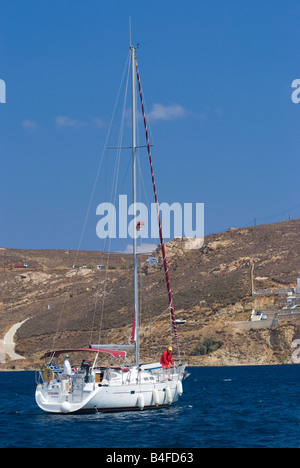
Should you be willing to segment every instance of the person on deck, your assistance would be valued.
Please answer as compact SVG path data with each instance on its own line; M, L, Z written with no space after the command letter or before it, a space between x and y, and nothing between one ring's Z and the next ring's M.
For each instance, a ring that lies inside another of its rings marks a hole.
M71 365L69 359L70 356L67 353L65 356L65 359L63 367L63 372L65 379L68 379L71 384L71 376L72 370Z
M168 371L168 380L171 381L170 368L170 363L173 367L174 365L172 357L172 348L171 346L166 350L164 351L161 357L160 362L163 368L163 379L165 379L165 374L166 368Z

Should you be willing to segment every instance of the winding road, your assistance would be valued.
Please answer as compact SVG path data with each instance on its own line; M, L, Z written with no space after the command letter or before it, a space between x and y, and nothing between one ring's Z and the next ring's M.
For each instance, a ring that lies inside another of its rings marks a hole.
M3 340L0 340L0 363L5 363L6 361L5 355L7 354L10 358L10 359L15 360L25 359L24 357L16 353L15 352L15 345L14 338L15 334L17 331L28 319L25 320L17 323L12 326L6 334Z

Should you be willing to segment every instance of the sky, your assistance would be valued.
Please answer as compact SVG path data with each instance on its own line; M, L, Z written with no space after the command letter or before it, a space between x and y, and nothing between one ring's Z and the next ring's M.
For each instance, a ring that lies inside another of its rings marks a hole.
M255 224L271 223L300 217L299 177L300 105L292 101L292 82L300 77L300 3L296 0L230 0L147 1L143 0L87 0L25 0L18 2L3 0L0 5L0 78L5 84L5 103L0 103L0 247L27 249L74 249L103 250L103 241L97 236L96 227L99 220L95 210L101 202L110 202L112 151L103 163L95 186L96 176L106 143L111 120L130 46L129 21L131 17L131 38L133 46L138 44L137 56L150 127L153 161L159 201L169 203L204 203L204 235ZM121 155L119 186L121 193L130 188L130 150ZM140 150L141 170L150 202L154 202L147 153ZM113 250L129 251L130 239L115 239L109 247ZM122 145L130 144L129 101L126 105L125 129ZM112 132L108 143L118 145L117 133ZM121 100L117 110L121 113L123 104ZM140 136L141 145L145 144L144 136Z

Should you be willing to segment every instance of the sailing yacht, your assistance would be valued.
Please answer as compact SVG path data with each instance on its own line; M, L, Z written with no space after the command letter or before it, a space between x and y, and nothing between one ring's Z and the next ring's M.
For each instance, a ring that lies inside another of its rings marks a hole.
M132 111L132 148L133 204L137 202L136 187L136 105L137 83L140 97L143 117L155 199L156 204L161 246L168 294L171 321L177 347L178 358L179 364L172 368L171 379L165 377L160 363L141 364L139 353L139 318L137 234L133 236L134 299L133 329L131 338L132 344L128 345L106 344L91 344L86 348L57 350L44 354L48 365L42 370L38 371L37 384L35 396L37 405L43 410L50 413L75 413L97 411L111 411L140 410L163 407L174 404L183 393L182 381L187 376L186 369L187 363L182 365L170 281L156 189L145 113L139 72L136 54L136 47L130 46L131 69ZM71 375L65 375L63 369L54 363L55 358L71 353L94 353L95 357L93 364L87 360L83 361L80 369L72 370ZM99 354L105 353L115 358L125 358L130 350L134 352L134 365L125 365L104 367L98 365L98 358Z

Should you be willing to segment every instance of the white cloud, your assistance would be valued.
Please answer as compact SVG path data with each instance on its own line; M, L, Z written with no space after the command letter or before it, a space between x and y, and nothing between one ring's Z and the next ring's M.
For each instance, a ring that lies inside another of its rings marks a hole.
M22 121L22 126L27 129L30 130L36 130L38 128L39 124L35 121L29 119L25 119L27 120Z
M98 117L92 118L86 121L68 117L66 116L55 116L55 126L61 128L82 127L90 125L91 126L95 126L99 128L105 127L106 123L102 119ZM34 131L40 127L39 123L33 120L29 119L25 119L25 120L21 122L22 127L30 131Z
M105 126L105 123L101 118L97 117L90 119L86 121L81 120L67 117L68 116L57 116L55 119L56 126L61 128L72 127L80 127L90 125L95 125L95 126L100 128Z
M171 104L169 105L157 104L158 103L154 104L151 110L148 115L148 118L152 120L173 120L181 118L185 118L187 116L188 112L184 107L178 104Z
M138 246L138 253L151 253L157 248L157 244L145 243L140 246ZM122 252L128 254L133 253L133 248L132 244L130 244L125 248L126 249Z
M98 127L104 127L106 125L104 121L101 119L97 117L95 118L94 119L94 124Z
M77 119L72 119L66 116L57 116L55 120L57 126L60 127L72 127L85 125L85 123L80 121Z

